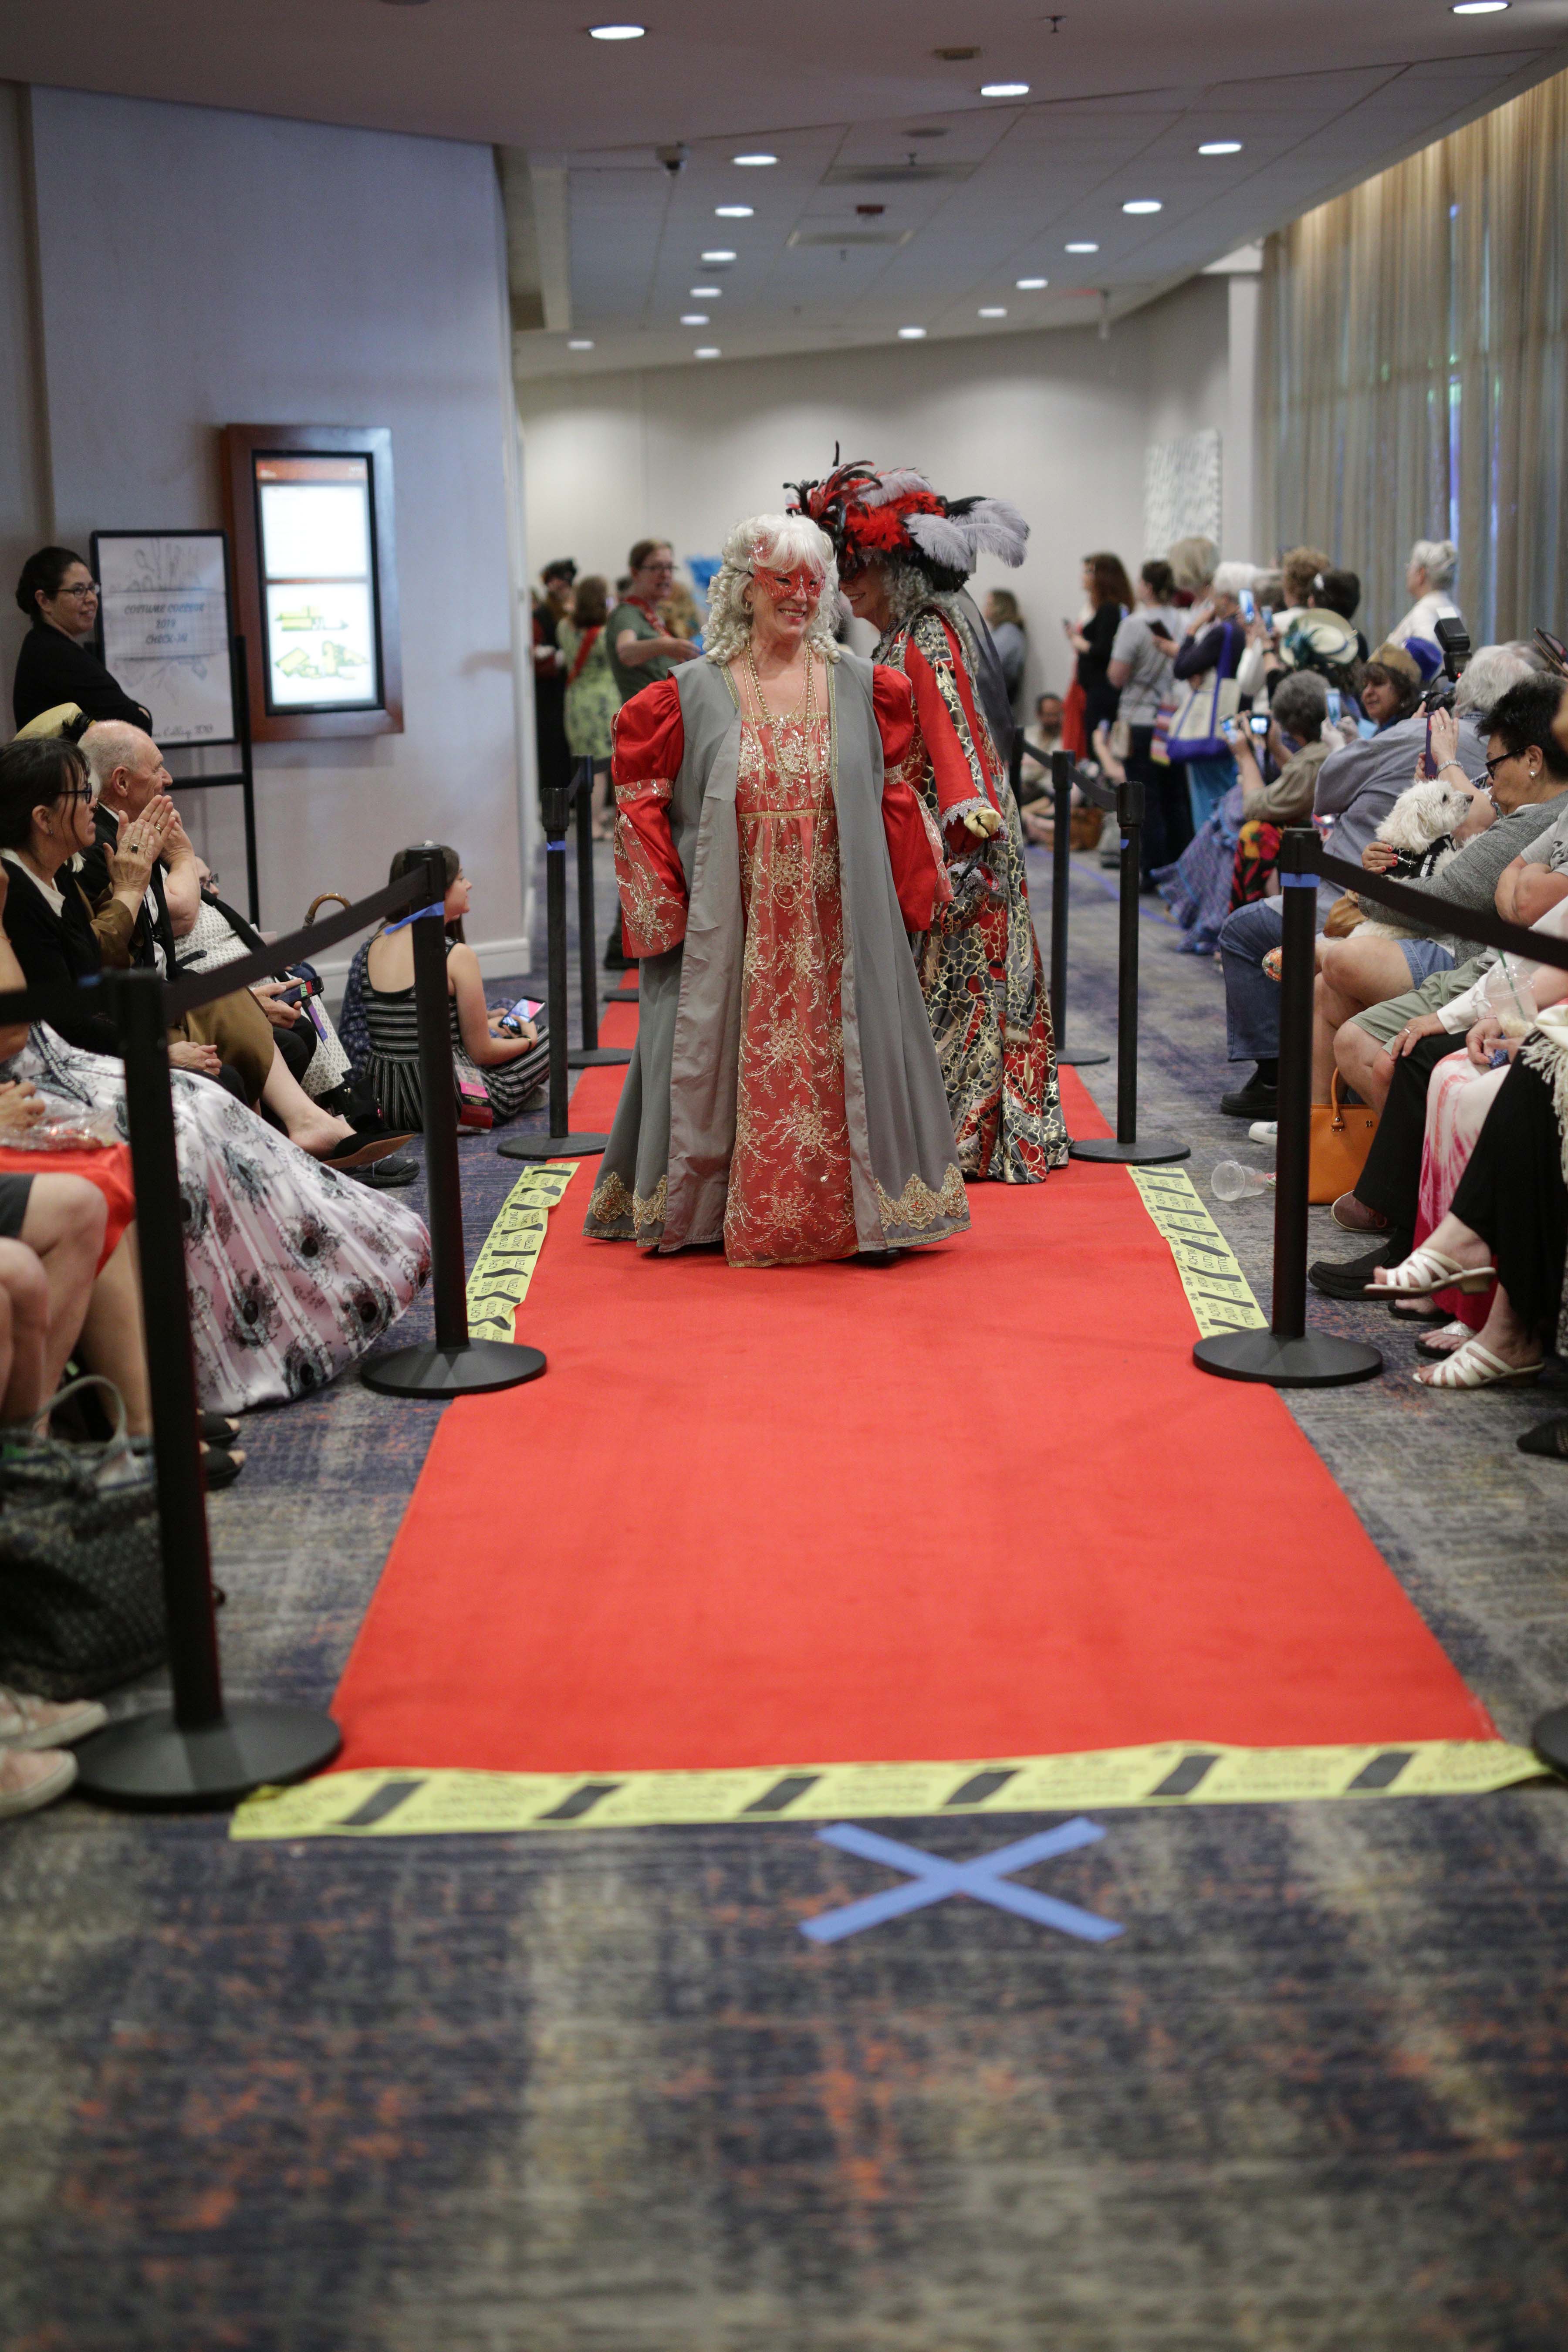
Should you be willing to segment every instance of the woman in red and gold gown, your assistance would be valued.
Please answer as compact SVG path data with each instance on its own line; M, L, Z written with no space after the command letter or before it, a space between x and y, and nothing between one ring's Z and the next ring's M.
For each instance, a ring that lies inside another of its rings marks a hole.
M627 949L640 959L639 1052L590 1211L587 1231L667 1249L721 1236L731 1264L750 1266L822 1262L938 1239L967 1223L967 1207L907 935L927 931L948 889L939 842L906 772L922 761L909 682L844 654L816 624L828 564L813 526L794 524L782 549L776 531L752 524L745 568L733 561L735 618L710 630L709 658L625 703L616 723L616 863ZM660 965L677 959L668 1034L670 1077L662 1080ZM668 1130L658 1093L668 1083Z

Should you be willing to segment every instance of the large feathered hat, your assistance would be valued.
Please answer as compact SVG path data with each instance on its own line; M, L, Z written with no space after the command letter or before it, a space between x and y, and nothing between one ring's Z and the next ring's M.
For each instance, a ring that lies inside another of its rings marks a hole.
M836 446L833 470L826 479L784 485L795 495L790 510L808 516L832 541L840 577L851 575L879 556L914 561L940 586L955 587L973 571L980 552L992 552L1015 568L1023 562L1029 527L1017 508L1004 500L973 496L946 500L920 472L905 467L879 470L861 461L841 462Z

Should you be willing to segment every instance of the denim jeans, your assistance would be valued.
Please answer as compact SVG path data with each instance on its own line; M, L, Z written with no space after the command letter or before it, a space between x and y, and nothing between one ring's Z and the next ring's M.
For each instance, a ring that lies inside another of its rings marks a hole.
M1237 780L1236 763L1231 754L1227 752L1214 758L1186 761L1186 768L1193 834L1196 835Z
M1280 945L1283 929L1283 898L1268 898L1244 906L1228 916L1219 934L1226 1006L1227 1055L1231 1062L1260 1061L1279 1057L1279 985L1261 970L1263 959L1271 948Z

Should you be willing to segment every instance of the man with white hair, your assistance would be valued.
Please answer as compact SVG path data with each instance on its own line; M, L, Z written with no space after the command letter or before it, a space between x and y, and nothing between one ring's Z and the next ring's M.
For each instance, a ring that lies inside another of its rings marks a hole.
M1227 1054L1229 1061L1257 1064L1255 1074L1243 1087L1222 1097L1220 1108L1226 1115L1255 1120L1276 1118L1279 987L1264 969L1264 960L1282 938L1282 899L1274 897L1239 908L1226 920L1219 940L1226 997ZM1428 716L1422 712L1331 754L1319 770L1313 816L1335 820L1326 845L1331 855L1354 864L1415 773L1428 745ZM1510 687L1536 674L1525 656L1512 646L1489 646L1477 651L1458 684L1455 761L1469 783L1479 783L1486 772L1485 725L1492 708ZM1321 918L1341 893L1327 884L1319 895Z

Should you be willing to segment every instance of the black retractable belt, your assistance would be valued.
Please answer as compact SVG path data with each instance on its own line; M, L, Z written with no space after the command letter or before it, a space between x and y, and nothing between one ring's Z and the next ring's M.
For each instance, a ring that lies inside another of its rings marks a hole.
M1109 1055L1093 1049L1068 1050L1066 1037L1070 875L1070 814L1074 763L1071 752L1060 750L1050 754L1054 816L1050 951L1050 1006L1056 1059L1058 1065L1083 1067L1108 1062Z
M520 1133L497 1145L499 1155L527 1161L539 1161L563 1157L585 1157L603 1152L609 1139L605 1133L569 1132L567 1021L567 941L565 852L572 798L579 780L569 785L543 787L540 795L546 841L546 883L550 1081L548 1134Z
M1173 1162L1190 1157L1190 1145L1173 1139L1138 1139L1137 1125L1141 836L1144 812L1144 787L1136 780L1127 780L1113 789L1080 778L1080 788L1096 804L1114 810L1120 830L1117 1131L1115 1138L1074 1139L1069 1148L1073 1159L1143 1165Z
M592 797L595 771L591 758L584 757L579 767L576 792L576 856L579 904L579 946L582 1045L567 1054L568 1068L626 1065L632 1059L630 1049L600 1046L598 1035L598 1011L595 966L595 915Z

